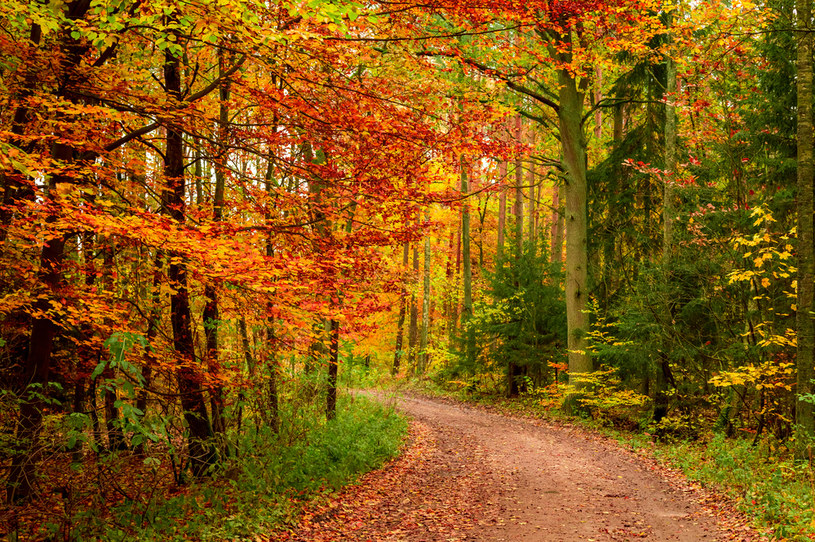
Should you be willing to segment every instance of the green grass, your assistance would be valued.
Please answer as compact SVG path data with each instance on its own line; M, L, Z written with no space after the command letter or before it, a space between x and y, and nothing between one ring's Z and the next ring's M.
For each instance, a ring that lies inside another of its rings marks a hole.
M750 442L742 439L727 439L720 435L714 435L707 443L683 442L665 443L654 446L654 453L660 459L673 466L680 468L689 478L715 487L735 500L741 510L753 518L758 527L771 529L775 540L815 540L813 506L812 468L809 464L795 462L784 453L780 455L765 442L762 446L753 447Z
M343 486L352 483L362 474L374 469L397 454L407 430L407 421L393 411L367 399L346 396L341 398L336 419L326 423L318 409L288 413L283 419L296 419L297 423L283 425L279 436L264 430L242 435L237 443L240 455L229 460L225 476L192 486L182 494L145 506L123 505L116 512L117 527L108 527L105 540L249 540L255 534L282 528L295 520L305 504L327 497Z

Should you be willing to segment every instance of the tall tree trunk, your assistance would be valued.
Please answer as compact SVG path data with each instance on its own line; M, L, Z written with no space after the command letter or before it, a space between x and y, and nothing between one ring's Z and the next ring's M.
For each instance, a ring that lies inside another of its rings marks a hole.
M418 372L421 376L425 371L428 363L428 355L427 351L430 322L430 293L431 250L429 234L426 234L424 241L424 258L423 281L422 312L422 322L420 342L420 354ZM425 221L430 222L430 216L428 211Z
M594 101L593 105L599 104L603 100L602 85L602 67L597 66L595 70L595 86ZM594 117L595 124L594 131L594 135L600 142L602 139L602 121L603 109L600 107L596 107Z
M473 314L472 283L472 266L470 237L469 185L466 163L463 154L460 159L460 187L462 199L464 203L462 210L462 225L461 229L462 243L463 277L463 304L461 318L461 325L465 335L464 349L466 364L469 370L474 370L476 357L475 340L475 332L470 324Z
M154 342L158 334L161 316L161 297L160 288L163 263L161 251L157 251L154 258L152 288L149 294L151 301L148 317L146 335L147 347L144 352L142 370L141 368L142 385L137 394L136 407L145 416L147 412L147 392L152 385L153 377L153 368L157 363L154 347ZM145 454L145 447L143 443L136 447L136 454Z
M528 174L528 191L529 195L527 237L532 245L531 249L533 258L536 256L537 250L536 246L537 242L536 202L537 198L536 192L537 174L535 163L530 161L529 166L530 170Z
M8 233L8 227L12 221L15 203L24 198L33 196L30 189L19 180L23 175L21 171L15 169L10 173L0 173L0 187L2 187L2 200L0 200L0 243L4 243ZM22 137L31 118L31 112L28 106L27 101L38 83L35 71L31 70L26 74L18 100L21 105L16 108L12 118L10 143L27 154L32 148L33 142L25 142ZM24 45L32 50L32 57L40 42L42 35L42 30L39 24L33 23L29 33L29 43Z
M404 354L403 350L403 345L404 325L407 311L408 293L404 277L400 290L400 305L397 326L397 332L394 359L391 374L395 375L399 373L401 360ZM405 274L409 263L409 243L403 244L403 258L402 262L403 272Z
M570 384L580 385L580 374L592 372L592 362L586 348L586 335L588 331L588 316L586 312L588 294L587 285L588 276L587 225L587 167L586 144L582 129L584 90L580 89L573 73L562 68L558 71L559 85L559 128L563 157L563 165L566 172L565 196L566 212L566 273L565 282L568 336L568 359ZM563 40L568 43L572 40L568 33Z
M212 416L213 431L218 435L225 432L223 387L220 382L221 371L220 362L219 336L220 316L218 293L213 283L206 282L204 296L206 300L203 315L206 343L206 356L209 379L210 408ZM227 160L229 148L229 118L230 80L224 77L219 88L219 115L217 139L218 156L215 161L215 187L213 201L213 222L223 221L223 214L226 171L225 161ZM223 48L218 48L218 75L222 78L226 68Z
M815 172L815 158L812 153L815 140L813 125L813 37L811 24L812 0L798 0L796 4L797 20L797 77L796 81L797 97L797 222L798 245L797 312L796 318L797 332L797 384L796 423L799 436L797 454L800 458L806 458L811 447L811 441L815 434L815 419L813 415L813 403L799 398L814 392L812 383L815 360L815 321L812 316L815 275L815 238L813 234L815 211L813 196Z
M674 104L676 88L676 67L672 58L666 58L666 66L667 82L665 96L665 128L664 132L665 142L665 177L663 199L663 263L666 267L671 263L673 247L673 224L676 211L674 207L674 184L676 172L676 140L677 136L676 117L676 109Z
M409 332L408 337L409 341L408 350L408 371L413 372L416 367L419 336L418 307L418 300L416 291L418 286L419 272L419 262L418 243L413 243L413 264L412 283L414 287L409 300L410 304L409 317Z
M105 384L103 391L103 400L105 416L105 423L108 439L108 443L110 451L124 451L127 447L125 439L119 420L119 410L116 404L118 399L117 392L114 382L115 372L108 363L102 373ZM111 296L115 296L114 288L115 288L112 272L114 267L114 252L110 239L104 239L102 244L103 262L103 280L104 288ZM108 318L105 323L109 327L113 324ZM106 355L100 351L100 356Z
M515 232L516 250L514 259L516 266L523 257L523 227L525 218L524 214L523 195L523 163L519 156L515 163L515 193L513 209L515 224ZM520 366L511 360L508 364L506 377L507 381L506 393L508 397L514 397L520 394L520 379L524 374L524 368ZM523 142L523 126L520 114L516 119L516 138L519 144ZM520 283L517 278L514 285L516 290L520 290Z
M506 190L502 187L500 191L499 198L498 228L497 235L496 260L496 269L502 263L505 240L506 208ZM499 163L499 175L502 183L505 182L507 175L507 164L504 160Z
M449 321L448 340L451 345L455 344L456 338L458 331L459 309L459 279L461 267L461 221L459 220L457 226L455 237L455 266L454 273L450 274L451 293Z
M213 435L201 382L201 375L197 366L191 324L191 316L186 261L173 254L169 268L169 279L173 292L171 296L171 322L174 349L179 359L177 377L182 408L188 428L188 448L192 473L198 478L214 463L216 456L212 441ZM162 194L162 210L180 224L185 221L185 194L186 190L182 131L171 124L167 127L164 174L167 187ZM165 54L164 81L167 93L175 100L181 100L180 60L168 50Z
M665 123L664 127L665 155L663 194L663 252L662 256L663 276L666 286L669 286L672 280L673 221L675 212L674 205L673 183L676 172L676 112L673 103L676 86L676 69L673 59L669 57L666 60L666 88L663 97L665 104ZM656 385L653 420L658 424L668 413L670 405L670 397L669 390L673 379L668 352L670 346L665 338L662 350L659 354L659 365L656 372ZM665 325L672 321L670 301L665 305Z
M515 195L513 212L515 217L515 230L517 257L521 258L523 250L523 226L524 222L523 203L523 163L520 156L516 159L515 166ZM519 114L516 120L516 136L518 143L521 143L523 138L523 128L521 116Z
M280 427L279 396L279 363L277 353L277 346L275 342L275 320L272 314L272 304L270 301L267 308L269 315L266 322L266 340L268 375L269 380L267 387L269 416L268 422L273 431L277 433ZM272 217L271 209L275 184L275 170L274 157L270 155L265 178L265 187L268 199L267 206L264 217L267 223L271 225ZM274 254L274 235L270 230L266 239L265 255L270 261ZM273 119L276 131L278 120L276 115Z
M563 199L562 195L565 190L564 186L553 186L552 236L550 262L559 264L563 262L563 244L565 221L565 214L562 203Z
M337 389L337 383L339 360L339 345L340 329L339 322L335 317L329 321L330 344L329 348L328 373L328 385L326 403L326 419L331 420L336 417Z
M27 500L33 493L36 467L39 457L38 439L42 426L43 393L47 392L48 379L50 374L54 343L60 327L49 314L52 299L59 299L64 283L62 267L65 257L66 234L57 232L44 242L40 252L40 267L37 274L37 282L44 288L34 304L36 316L32 320L28 351L23 368L25 386L20 399L20 409L15 431L17 450L12 459L6 483L8 502ZM44 222L49 226L56 224L61 217L59 198L60 187L75 181L72 165L76 162L76 154L73 148L58 137L51 149L51 158L62 166L62 170L48 179L46 199L53 201ZM61 61L58 67L57 98L69 100L68 91L81 82L82 77L75 69L89 46L70 37L69 33L63 32L60 43ZM4 204L8 196L11 202L19 196L18 190L28 191L12 178L3 176ZM26 107L17 108L14 119L15 135L23 135L30 116ZM74 19L82 19L91 3L72 2L65 5L65 14ZM32 25L30 39L35 47L39 42L41 34L39 25ZM0 217L4 221L11 221L11 215Z
M9 502L25 500L31 497L34 487L35 469L39 459L39 446L38 439L42 426L43 396L50 372L52 351L58 328L56 323L47 316L51 298L57 298L63 279L61 269L64 258L65 239L61 233L44 242L41 252L38 282L46 288L46 295L41 295L35 305L39 316L34 318L29 343L29 350L25 366L25 381L27 385L23 393L16 428L16 443L21 449L13 456L7 480L7 498ZM73 157L72 148L58 142L54 147L53 158L69 163ZM49 180L49 194L55 198L59 185L70 180L66 176L56 175ZM58 218L55 212L46 217L46 224L54 224Z
M268 413L268 424L274 433L278 433L280 429L280 410L279 405L280 399L279 384L279 365L275 341L274 319L270 316L267 320L266 333L267 365L269 373L267 387Z
M241 316L237 321L238 333L241 341L241 345L246 366L249 381L254 382L258 379L257 362L253 354L249 339L245 316ZM246 394L241 390L240 397L240 401L241 405L237 416L237 426L239 430L242 425L243 417L243 404L246 398ZM261 412L263 416L263 410L260 406Z

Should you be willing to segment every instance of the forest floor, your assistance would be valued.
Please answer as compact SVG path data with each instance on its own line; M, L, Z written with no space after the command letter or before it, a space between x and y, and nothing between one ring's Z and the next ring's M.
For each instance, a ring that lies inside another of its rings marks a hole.
M569 425L543 420L511 417L453 401L414 396L379 396L380 400L393 402L412 419L409 438L402 455L318 507L310 509L292 531L272 535L270 539L293 542L352 541L526 541L611 541L634 540L674 541L766 541L727 500L692 483L648 457L625 449L608 438Z

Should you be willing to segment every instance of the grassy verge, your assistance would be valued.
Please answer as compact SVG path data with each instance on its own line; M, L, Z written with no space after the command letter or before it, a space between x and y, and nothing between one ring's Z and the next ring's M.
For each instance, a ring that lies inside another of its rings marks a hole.
M282 419L296 419L297 423L284 424L277 436L267 431L250 431L235 437L233 452L222 474L211 480L165 492L147 501L124 502L107 517L94 517L93 510L85 517L77 517L72 540L162 540L257 540L256 535L281 529L295 521L306 504L325 498L397 454L407 429L407 421L393 411L365 398L344 396L341 400L336 419L326 423L321 412L312 408L289 414Z
M769 440L753 447L750 440L734 438L729 439L720 434L708 433L693 441L678 440L658 441L646 430L637 431L625 430L594 420L566 416L558 410L545 407L532 398L508 399L498 396L445 390L434 384L426 385L413 382L403 386L415 392L488 406L506 413L542 418L574 424L615 439L624 446L634 450L645 451L667 466L681 470L687 477L731 498L739 510L745 513L761 531L771 531L773 540L782 541L815 540L815 474L811 463L795 462L786 448Z

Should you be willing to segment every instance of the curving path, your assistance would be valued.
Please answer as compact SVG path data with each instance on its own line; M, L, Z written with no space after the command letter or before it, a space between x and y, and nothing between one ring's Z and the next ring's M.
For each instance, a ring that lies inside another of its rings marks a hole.
M642 540L696 542L720 540L735 541L763 540L727 508L708 496L706 507L699 503L706 496L677 477L669 477L654 463L574 427L561 427L537 420L513 418L453 402L412 396L390 396L375 394L382 402L391 402L413 418L412 441L404 456L366 478L325 507L307 516L300 529L286 540L430 541L549 542Z

